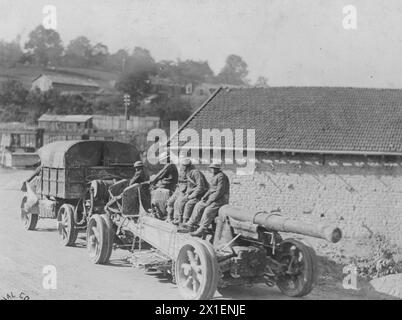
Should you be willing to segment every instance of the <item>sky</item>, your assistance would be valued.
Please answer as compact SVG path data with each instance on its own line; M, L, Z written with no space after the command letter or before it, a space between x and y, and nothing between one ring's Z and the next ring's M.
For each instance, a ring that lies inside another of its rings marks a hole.
M156 60L178 59L208 60L211 67L216 73L222 68L228 54L238 54L248 63L250 80L254 81L259 76L265 76L271 86L337 86L402 88L402 1L398 0L200 0L0 0L0 38L9 41L21 35L23 43L30 31L43 22L44 16L42 10L45 5L54 5L57 10L57 29L65 45L71 40L84 34L94 43L103 42L112 53L121 48L132 49L137 45L149 49ZM357 29L345 29L343 23L345 16L342 9L349 4L356 8L357 18Z

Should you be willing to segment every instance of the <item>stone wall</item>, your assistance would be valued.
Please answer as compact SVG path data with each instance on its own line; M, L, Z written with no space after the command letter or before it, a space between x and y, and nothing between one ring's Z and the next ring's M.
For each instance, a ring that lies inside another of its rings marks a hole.
M247 207L253 210L264 210L294 216L306 221L319 221L337 224L343 231L345 237L359 237L371 232L378 232L385 235L392 241L402 247L402 159L394 159L335 156L286 156L259 154L257 158L256 170L253 175L238 176L233 165L225 165L224 169L231 181L231 204Z

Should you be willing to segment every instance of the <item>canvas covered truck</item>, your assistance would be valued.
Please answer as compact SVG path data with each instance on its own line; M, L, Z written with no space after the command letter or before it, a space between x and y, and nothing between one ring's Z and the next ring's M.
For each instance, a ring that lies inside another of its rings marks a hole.
M251 210L227 205L222 207L208 235L202 239L178 231L176 226L160 218L155 214L153 206L143 202L148 200L142 194L148 183L129 185L123 180L109 187L110 198L100 214L93 215L88 222L87 235L87 245L90 258L94 263L101 264L107 263L112 253L113 248L122 244L131 247L132 256L130 260L133 264L149 269L156 269L168 274L177 285L182 297L188 299L211 299L218 288L226 286L259 283L265 283L270 286L276 285L284 294L293 297L301 297L311 292L318 275L316 255L312 248L300 241L292 238L282 239L280 232L300 234L323 239L333 243L338 242L342 236L341 230L332 226L313 224L265 212L255 212ZM165 195L153 191L151 198L151 204Z
M79 230L85 230L89 219L94 212L94 190L93 185L100 186L107 191L107 186L113 184L117 181L130 178L134 175L133 163L141 158L139 153L133 145L127 143L111 141L82 140L84 141L61 141L48 144L38 150L40 165L32 176L23 183L22 189L24 193L21 205L21 219L26 230L34 230L39 219L57 219L58 230L62 243L67 246L74 245ZM96 192L103 192L98 188Z

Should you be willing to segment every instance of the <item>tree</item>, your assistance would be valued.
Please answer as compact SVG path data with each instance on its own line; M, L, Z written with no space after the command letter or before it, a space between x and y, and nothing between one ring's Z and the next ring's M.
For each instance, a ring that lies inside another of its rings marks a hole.
M15 105L23 106L25 105L27 96L28 96L29 91L25 89L21 81L15 80L10 79L6 81L5 81L2 85L0 93L0 103L4 105L17 104Z
M237 85L243 85L247 84L246 78L248 74L248 65L240 56L236 55L229 55L226 60L225 65L219 74L217 75L216 80L220 83L224 84Z
M93 46L91 50L91 56L90 63L93 67L94 66L106 67L106 63L108 59L109 55L109 51L107 46L104 44L100 42Z
M61 109L64 104L63 98L58 91L53 89L45 92L42 92L38 89L31 91L27 97L26 102L27 117L26 121L29 123L35 123L40 116L45 113L49 112L53 112L56 107L60 107Z
M259 76L255 83L255 86L260 87L265 87L263 88L269 87L268 83L268 79L267 78L263 76Z
M199 61L187 60L185 61L178 61L177 66L177 72L179 76L181 81L185 81L200 82L200 83L205 82L214 77L214 74L209 65L207 61Z
M21 122L25 121L26 117L25 113L20 105L10 104L11 105L7 105L0 109L0 121L3 122Z
M156 73L162 78L176 79L178 76L178 70L177 65L174 61L168 60L162 60L157 63L156 68Z
M123 72L126 68L127 62L129 58L129 54L126 50L122 49L120 49L115 53L109 56L107 65L109 69L116 71Z
M129 94L131 98L131 102L134 109L139 105L139 101L144 98L146 94L150 92L151 88L149 78L149 74L144 71L138 72L135 71L131 72L122 74L116 84L116 89L125 94Z
M7 42L1 40L0 43L0 64L1 66L10 67L14 67L19 60L20 62L21 56L22 58L23 53L18 42L19 41Z
M170 99L165 100L161 103L158 103L150 105L143 105L139 111L139 113L143 115L156 116L160 117L162 127L168 127L170 121L178 121L180 123L186 120L192 113L192 109L189 101L178 97Z
M155 74L156 70L156 64L154 59L150 54L149 50L139 47L135 47L132 53L129 57L127 63L125 71L127 73L133 73L140 74L144 73L151 74Z
M80 36L70 42L66 49L65 55L65 59L68 66L73 67L88 67L91 55L91 51L92 47L89 39L83 36Z
M46 66L50 64L54 65L58 65L59 61L64 49L59 35L57 32L51 29L46 29L41 25L34 30L29 34L29 40L25 44L25 49L27 49L32 57L35 63L42 66Z

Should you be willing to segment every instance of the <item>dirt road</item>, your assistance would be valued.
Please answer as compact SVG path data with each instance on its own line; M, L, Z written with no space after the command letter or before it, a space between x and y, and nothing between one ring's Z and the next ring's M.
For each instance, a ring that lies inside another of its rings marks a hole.
M80 235L76 247L64 247L58 242L55 220L40 220L36 231L25 231L22 227L19 215L19 207L22 193L20 191L21 182L32 172L0 169L0 298L8 296L18 296L21 292L33 299L180 299L178 291L172 283L158 274L145 274L143 270L138 270L126 264L122 259L128 252L120 250L114 251L109 265L94 265L89 260L85 245L84 234ZM306 299L359 299L380 298L383 296L348 290L343 290L340 283L327 283L318 285ZM270 288L264 285L250 287L241 287L226 289L221 292L220 299L286 299L276 288ZM57 289L44 290L43 283L44 275L43 268L48 265L55 266L57 273Z

